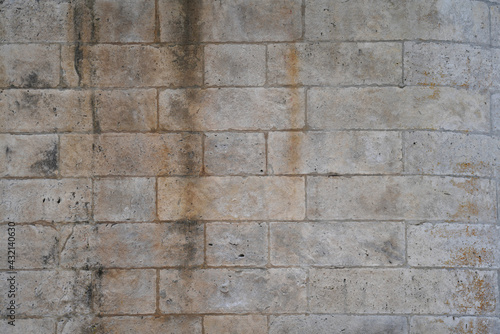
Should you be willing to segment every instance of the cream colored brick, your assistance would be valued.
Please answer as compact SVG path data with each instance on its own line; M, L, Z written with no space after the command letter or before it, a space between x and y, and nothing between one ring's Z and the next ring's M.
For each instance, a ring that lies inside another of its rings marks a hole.
M498 300L497 274L493 271L407 269L310 269L310 307L312 312L331 313L375 313L452 314L464 314L479 315L494 314Z
M136 268L147 267L178 266L183 267L201 265L204 260L204 228L202 224L188 221L176 223L146 223L142 221L138 223L99 224L95 226L78 224L74 226L68 225L61 231L61 266L70 268L103 267L123 268L132 267Z
M265 138L263 133L235 133L228 132L224 133L209 133L205 134L204 149L204 168L206 173L216 175L258 174L264 174L266 167L266 151Z
M299 177L216 177L188 178L168 177L158 179L158 213L161 220L197 219L210 220L221 220L232 219L236 220L269 219L285 220L290 219L304 219L304 179Z
M6 237L0 239L0 247L5 251L0 253L0 269L9 269L8 256L15 255L15 261L14 268L21 269L42 269L53 268L58 265L58 254L59 232L54 226L42 225L21 225L11 226L4 224L0 226L0 235ZM14 241L14 253L8 252L9 244L8 237L14 232L15 243Z
M0 45L0 87L50 88L55 87L59 84L60 52L58 45L24 44L9 44L7 45Z
M121 314L146 314L155 312L156 280L156 270L152 269L137 270L133 269L127 270L115 269L103 270L96 279L96 295L94 300L95 306L100 313Z
M401 83L402 67L401 52L403 46L399 43L392 43L381 42L377 43L320 43L272 44L268 46L268 83L272 85L351 85L374 84L391 84L396 85Z
M264 45L220 44L215 45L209 45L204 48L205 62L205 84L211 86L261 86L265 83L266 77L266 49Z
M84 221L90 219L91 197L91 180L83 179L45 180L26 179L28 180L0 180L0 221L26 222L43 221L54 221L58 222L79 221Z
M348 174L396 173L402 171L402 139L400 134L395 132L380 132L351 131L347 132L270 132L268 139L268 164L270 173L281 174L335 173Z
M94 219L97 221L153 221L156 217L155 190L155 178L111 178L109 179L101 179L95 181L94 197L95 201L94 208Z
M270 258L273 265L283 266L298 265L327 265L343 267L352 266L390 266L403 265L405 261L405 236L404 225L400 223L382 222L372 222L368 223L360 222L338 223L297 223L286 222L282 223L271 223L270 236Z
M306 273L300 269L270 269L266 270L252 269L235 270L217 269L203 269L201 270L160 270L160 308L163 313L225 313L270 312L276 313L293 312L304 312L307 306L305 285L306 281Z
M308 210L308 219L429 219L440 220L480 222L494 222L496 218L496 206L495 202L496 194L494 183L490 180L447 177L403 176L359 176L355 177L337 177L333 178L321 177L309 177L307 194Z
M459 0L451 2L444 0L401 1L379 0L373 1L367 0L347 2L340 0L307 0L306 5L306 37L315 40L410 40L445 40L471 42L489 44L489 21L487 4L479 1Z
M156 90L152 89L146 90L125 90L97 91L95 95L95 102L96 120L101 131L131 131L144 132L156 130L157 120Z
M445 87L407 87L403 88L389 87L347 88L318 88L308 89L308 124L314 129L323 129L327 130L342 129L415 129L489 131L489 114L490 104L487 94L461 89Z
M267 334L267 317L260 315L254 315L234 316L226 315L224 316L205 316L203 321L204 325L204 333L207 334L229 333L234 334Z
M271 88L228 88L214 89L207 89L165 90L160 93L160 128L164 130L190 130L194 131L213 130L260 130L293 129L302 128L305 124L305 98L303 89Z
M160 0L159 5L161 28L161 41L166 42L179 42L184 43L205 41L222 42L241 42L246 41L253 42L295 40L301 37L302 30L301 13L301 0L293 0L282 2L277 2L262 0L235 0L227 2L206 0L191 2L186 2L182 0Z
M67 314L86 314L90 312L92 294L91 275L90 271L80 271L44 270L42 271L18 271L15 278L17 290L15 299L17 304L16 313L16 317L37 316L49 317L52 316L61 316ZM7 272L0 272L0 287L2 291L9 291L9 280L12 275ZM3 306L0 312L1 317L5 317L7 310Z
M61 176L66 177L90 176L94 173L92 172L93 164L94 138L92 135L87 135L70 134L66 135L62 135L60 141L60 164Z
M405 172L411 173L453 175L494 176L500 174L500 161L498 161L500 156L500 139L485 135L466 134L458 133L420 132L410 132L405 135Z
M206 255L207 264L213 266L246 266L250 265L257 266L264 266L267 264L268 250L268 242L267 238L268 232L268 225L264 223L211 223L207 224L206 239L207 246Z
M500 332L500 323L498 318L466 317L440 317L420 316L416 316L411 318L410 333L413 334L440 333L441 334L467 333L474 334L494 334Z
M497 247L500 240L500 231L498 227L490 225L441 224L423 224L408 227L408 263L412 266L422 266L429 267L433 266L458 267L499 268L500 264L500 249Z
M59 165L58 160L59 156L58 135L4 135L0 134L0 176L18 177L41 176L49 177L57 175L59 170Z

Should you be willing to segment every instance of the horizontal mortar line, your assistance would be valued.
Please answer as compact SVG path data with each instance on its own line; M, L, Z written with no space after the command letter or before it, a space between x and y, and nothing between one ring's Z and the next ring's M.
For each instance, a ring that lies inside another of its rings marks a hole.
M303 38L305 39L287 40L262 40L248 41L236 40L218 41L212 40L184 42L178 41L163 41L159 42L149 41L136 41L132 42L114 41L100 41L94 42L73 40L51 41L35 41L31 42L23 41L1 41L0 45L38 45L85 46L113 45L118 46L146 46L155 47L196 46L219 45L247 45L288 44L292 45L301 44L335 44L346 43L350 44L363 43L372 43L376 44L393 43L405 43L409 42L418 43L433 43L459 45L466 45L490 48L490 41L483 43L470 40L436 39L413 39L409 38L383 39L378 38L368 39L337 39Z

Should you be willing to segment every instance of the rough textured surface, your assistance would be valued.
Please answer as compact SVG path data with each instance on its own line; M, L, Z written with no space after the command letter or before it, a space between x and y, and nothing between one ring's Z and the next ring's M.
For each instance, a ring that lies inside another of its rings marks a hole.
M0 0L0 333L37 334L363 334L499 334L500 199L500 0ZM8 324L9 305L16 305L16 327Z

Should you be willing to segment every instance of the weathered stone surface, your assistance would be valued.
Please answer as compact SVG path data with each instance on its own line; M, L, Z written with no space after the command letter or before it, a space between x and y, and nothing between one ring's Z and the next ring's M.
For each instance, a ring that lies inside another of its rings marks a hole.
M161 220L197 219L210 220L229 220L274 219L278 220L299 219L304 219L304 179L300 177L254 177L214 177L192 178L166 177L158 179L158 215Z
M216 175L258 174L264 174L266 167L266 141L263 133L234 133L228 132L226 133L209 133L205 134L204 149L204 169L206 173Z
M161 41L166 42L179 42L184 43L204 41L221 42L231 42L292 41L300 38L302 33L301 8L302 2L298 0L292 0L281 2L271 2L264 0L237 0L226 2L205 0L193 2L186 2L182 0L161 0L159 2Z
M306 38L320 40L396 40L407 39L464 41L489 44L489 30L488 5L480 1L460 0L450 2L445 0L401 1L379 0L373 1L367 0L348 2L340 0L307 0L306 5Z
M91 199L91 180L83 179L45 180L32 180L0 180L0 221L29 222L40 221L55 221L59 222L78 221L83 221L88 220L90 216Z
M216 269L204 269L200 270L160 270L160 310L165 313L230 313L253 312L270 312L277 313L305 311L307 305L306 296L306 273L300 269L248 269L238 270Z
M498 227L491 225L440 224L423 224L408 227L408 263L412 266L420 266L471 267L488 268L492 267L496 268L500 267L500 250L498 247L500 240L500 231Z
M260 130L283 129L295 129L304 127L305 111L305 96L303 89L272 88L222 88L220 89L207 89L165 90L160 93L160 128L167 130L191 130L195 131L212 130Z
M350 85L373 84L391 84L396 85L401 83L402 68L401 55L402 45L398 43L378 42L380 43L321 43L307 44L303 43L291 44L272 44L268 46L268 83L274 85L281 84L294 85L298 84L309 85Z
M0 91L0 132L64 132L71 131L84 132L92 129L92 111L90 101L90 93L85 91L63 90L19 90L17 89Z
M42 334L53 334L55 330L56 324L55 319L45 318L40 319L15 319L15 326L9 325L7 320L3 319L0 323L0 330L2 333L17 334L35 333Z
M402 265L405 260L405 235L403 223L379 222L364 223L360 222L338 223L286 223L271 223L270 236L270 260L273 265L283 266L296 265L328 265L345 267L350 266L389 266Z
M458 221L483 222L496 222L495 185L491 180L445 177L405 176L358 176L356 177L309 177L307 193L308 211L308 218L313 219L426 219Z
M216 45L207 45L204 50L205 60L205 84L211 86L260 86L264 84L266 79L266 49L264 45L218 44Z
M120 269L103 270L97 277L94 303L98 311L104 314L108 313L115 314L146 314L155 312L156 286L156 270L152 269L137 270L135 269L124 270Z
M54 268L58 263L58 252L59 234L57 230L54 226L42 225L23 225L9 226L3 223L0 227L0 235L5 236L0 239L0 246L4 251L0 253L0 269L9 269L8 256L15 255L15 261L14 268L19 269L37 269ZM8 236L13 234L15 239L14 244L14 253L8 252L9 245Z
M500 93L496 93L491 95L491 101L492 121L491 119L492 125L492 130L496 132L500 132Z
M239 316L226 315L222 316L205 316L203 321L205 334L217 334L221 333L242 334L267 334L267 317L260 315L247 315Z
M156 217L155 188L155 178L111 178L109 179L100 179L95 181L95 187L94 194L95 198L94 211L94 219L97 221L153 221Z
M312 312L329 312L382 313L447 314L445 313L479 315L494 314L498 300L497 273L492 271L450 270L437 269L431 270L413 269L310 269L310 307Z
M18 177L41 176L51 177L57 174L59 169L58 162L59 153L58 144L58 135L4 135L0 134L0 176Z
M80 65L83 61L83 57L82 53L77 53L81 51L80 47L78 49L73 45L61 45L61 87L78 87L81 83L81 65ZM74 52L79 51L76 53Z
M405 135L405 172L412 173L454 175L494 176L499 174L500 170L500 138L482 135L455 133L423 132L410 132Z
M67 175L76 175L125 176L187 175L197 174L201 171L202 141L200 134L181 134L177 133L163 134L136 134L104 134L99 136L85 135L71 135L63 136L61 142L61 156L62 174Z
M95 96L95 104L96 120L101 131L129 131L144 132L156 130L157 116L157 111L156 90L152 89L140 90L128 90L96 91Z
M72 39L73 31L73 27L70 16L72 12L69 1L54 0L29 2L21 0L13 0L0 3L0 42L10 42L14 43L27 42L65 42Z
M299 315L284 315L282 316L272 316L270 320L270 334L300 334L304 333L313 334L320 334L329 333L334 334L353 333L376 334L380 333L393 334L407 333L407 321L405 317L387 316L357 316L335 315L311 315L307 316Z
M6 45L0 45L0 87L5 87L46 88L55 87L59 84L60 52L58 45L18 44L10 44Z
M308 125L314 129L419 129L489 131L489 104L488 94L447 87L406 87L402 88L390 87L344 88L318 88L308 90Z
M129 45L120 45L101 44L97 45L80 47L83 60L77 71L81 77L81 82L86 85L101 87L130 87L169 86L176 87L202 85L202 56L201 49L197 46L165 46Z
M264 266L267 264L268 252L268 242L267 238L268 232L268 225L264 223L207 223L206 238L207 247L206 254L207 264L213 266L246 266L250 265L257 266Z
M127 0L128 1L119 0L96 0L93 5L94 13L94 25L97 27L96 32L96 39L100 42L153 42L155 31L155 1Z
M16 316L42 316L46 317L55 316L60 316L68 314L84 314L89 313L91 304L92 289L91 284L91 273L88 271L66 271L60 270L54 271L45 270L41 271L18 271L16 275L16 285L17 289L16 298ZM6 272L0 272L0 286L1 290L6 292L10 289L8 279L10 274ZM5 317L7 311L4 306L0 311L0 316ZM6 298L3 303L7 302Z
M137 268L145 267L179 266L183 267L203 264L204 258L204 225L193 222L186 221L177 223L147 223L143 222L135 223L99 224L94 226L77 224L73 226L67 224L61 232L61 266L71 268L100 267L126 268L131 267Z
M491 22L491 41L492 45L496 46L500 46L500 6L491 6L490 8Z
M466 88L479 89L486 89L490 87L493 79L492 70L492 53L489 49L478 46L474 46L463 44L455 44L424 42L404 42L404 83L408 85L436 86L445 85L458 86Z
M500 323L498 318L466 317L440 317L420 316L416 316L411 318L410 327L410 334L416 334L437 333L444 334L465 333L476 334L494 334L500 332Z
M350 131L343 132L270 132L268 139L268 164L270 173L281 174L336 173L340 174L385 173L396 173L402 171L402 139L400 134L395 132L378 132Z

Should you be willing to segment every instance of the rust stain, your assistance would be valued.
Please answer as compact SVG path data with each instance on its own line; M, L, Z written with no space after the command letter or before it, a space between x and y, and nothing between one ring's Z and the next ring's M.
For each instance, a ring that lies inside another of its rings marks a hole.
M488 167L488 164L482 161L476 163L472 162L465 162L456 164L454 171L456 173L466 173L475 174L477 171L482 170Z
M476 248L472 246L468 246L459 248L455 254L453 254L451 259L444 263L448 265L459 266L481 266L485 263L493 263L493 252L484 248Z
M457 292L452 297L452 303L457 305L458 312L465 314L471 313L480 314L485 314L493 312L496 308L495 297L495 290L492 284L479 277L478 273L471 273L470 275L472 279L468 279L465 281L458 281Z

